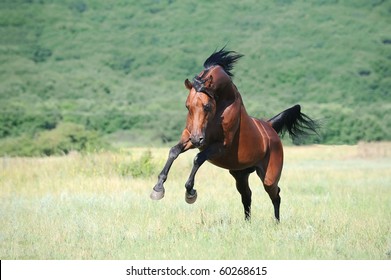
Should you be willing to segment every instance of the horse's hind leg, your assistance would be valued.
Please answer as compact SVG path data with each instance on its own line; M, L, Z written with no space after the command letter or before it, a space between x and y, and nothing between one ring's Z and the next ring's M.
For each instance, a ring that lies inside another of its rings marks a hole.
M274 214L277 221L280 221L280 210L281 198L279 194L280 193L280 189L276 183L275 185L271 186L264 185L266 191L269 195L270 199L271 198L274 209Z
M263 183L265 191L267 192L272 202L274 209L274 213L275 217L279 222L280 218L280 210L281 198L279 194L280 193L280 189L278 186L278 178L272 177L270 177L270 174L265 173L261 168L256 170L258 175L261 179Z
M253 169L247 169L243 170L235 171L231 170L230 173L236 180L236 185L237 189L241 195L242 202L244 209L245 218L246 220L250 220L251 214L251 197L252 193L248 182L249 174L255 170Z

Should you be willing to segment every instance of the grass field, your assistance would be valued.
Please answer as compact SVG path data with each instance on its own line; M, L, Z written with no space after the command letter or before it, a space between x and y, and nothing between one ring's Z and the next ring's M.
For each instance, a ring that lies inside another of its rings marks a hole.
M158 202L149 200L149 194L168 152L168 148L160 149L131 149L116 153L72 154L62 157L32 158L1 158L0 167L0 259L391 259L391 142L350 146L328 146L286 147L284 172L280 183L282 191L281 224L276 224L273 219L272 204L254 174L250 178L253 192L252 223L246 223L243 218L242 206L232 178L225 170L219 169L207 163L201 168L196 178L197 202L191 206L184 202L184 185L196 151L182 155L174 164L166 184L166 197ZM129 171L135 166L147 168L149 173L139 174ZM139 158L146 155L150 150L152 158L141 164Z

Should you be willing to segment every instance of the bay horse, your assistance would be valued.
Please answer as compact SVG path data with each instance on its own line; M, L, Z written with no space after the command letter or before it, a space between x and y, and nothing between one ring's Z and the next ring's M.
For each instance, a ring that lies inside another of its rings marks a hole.
M241 196L244 211L245 219L249 221L251 213L251 199L252 193L248 182L249 174L255 171L260 178L273 204L275 217L279 222L280 216L280 189L278 185L283 165L283 147L279 136L287 131L293 140L301 136L317 132L317 122L302 113L300 105L296 105L280 113L267 121L251 117L247 113L239 91L232 80L233 76L231 72L233 65L243 56L233 51L227 51L224 46L222 49L213 53L204 63L204 70L191 81L185 79L185 87L190 91L185 104L188 111L186 125L178 143L170 149L168 158L155 186L150 196L154 201L164 198L165 190L163 185L174 160L182 153L190 149L198 148L200 152L196 155L190 175L185 185L185 201L190 204L195 202L198 194L194 188L195 175L203 163L207 161L217 166L228 170L236 181L236 187Z

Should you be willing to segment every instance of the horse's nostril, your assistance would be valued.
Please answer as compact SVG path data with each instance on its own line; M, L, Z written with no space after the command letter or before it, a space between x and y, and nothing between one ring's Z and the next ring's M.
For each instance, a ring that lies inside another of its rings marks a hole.
M204 143L204 139L205 138L201 137L193 136L195 137L191 137L190 140L193 145L197 147L202 146Z

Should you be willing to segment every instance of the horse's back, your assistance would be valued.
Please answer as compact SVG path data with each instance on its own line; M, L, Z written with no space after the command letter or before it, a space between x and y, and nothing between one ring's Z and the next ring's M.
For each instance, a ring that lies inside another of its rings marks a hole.
M251 118L257 127L263 139L265 147L264 146L265 149L282 150L282 146L280 138L276 131L273 128L270 122L269 122L255 118Z

